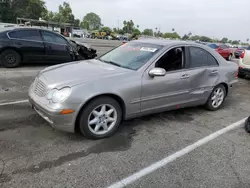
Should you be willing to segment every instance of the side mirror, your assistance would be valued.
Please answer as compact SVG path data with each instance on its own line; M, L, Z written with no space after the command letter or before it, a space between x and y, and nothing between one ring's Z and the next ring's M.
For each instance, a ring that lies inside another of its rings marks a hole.
M152 77L159 76L165 76L166 74L166 70L162 68L154 68L150 70L148 74L150 74L148 75Z

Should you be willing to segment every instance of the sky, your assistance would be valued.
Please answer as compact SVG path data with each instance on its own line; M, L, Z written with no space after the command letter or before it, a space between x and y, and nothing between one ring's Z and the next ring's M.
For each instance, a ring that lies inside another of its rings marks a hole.
M122 27L123 20L133 20L135 24L140 26L140 30L144 30L146 28L160 28L161 32L171 32L173 27L181 36L190 32L194 35L204 35L213 38L221 38L226 37L233 40L240 40L244 43L248 37L250 40L250 0L239 0L241 1L233 0L45 0L48 9L54 11L58 11L58 5L63 3L63 1L69 2L76 18L82 20L85 15L90 12L94 12L100 16L104 25L112 28L117 27Z

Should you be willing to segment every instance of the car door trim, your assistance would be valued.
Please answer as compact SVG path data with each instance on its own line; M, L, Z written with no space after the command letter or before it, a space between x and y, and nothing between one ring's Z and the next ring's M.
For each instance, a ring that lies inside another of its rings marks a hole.
M134 104L142 102L146 102L148 101L160 99L164 98L171 97L184 94L191 92L188 90L182 90L184 91L176 92L172 92L167 94L155 95L147 97L144 97L140 99L136 99L130 102L130 104Z

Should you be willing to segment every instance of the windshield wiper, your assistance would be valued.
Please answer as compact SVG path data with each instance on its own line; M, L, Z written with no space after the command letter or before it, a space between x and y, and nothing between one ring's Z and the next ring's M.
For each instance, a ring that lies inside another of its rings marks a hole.
M107 61L100 59L99 60L105 63L111 64L119 67L123 67L121 65L112 61Z

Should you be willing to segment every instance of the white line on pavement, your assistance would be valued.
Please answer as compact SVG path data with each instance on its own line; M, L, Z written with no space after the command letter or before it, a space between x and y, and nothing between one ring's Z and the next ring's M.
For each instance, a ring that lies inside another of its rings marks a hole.
M5 106L15 104L27 103L30 101L28 100L19 100L21 101L16 101L10 102L0 103L0 106Z
M204 145L205 144L230 131L242 125L246 120L246 118L232 124L227 127L215 132L204 138L199 140L196 142L173 154L143 169L119 181L115 183L108 187L106 188L121 188L131 184L132 183L141 178L157 170L158 169L163 167L177 159L189 153L199 147Z

